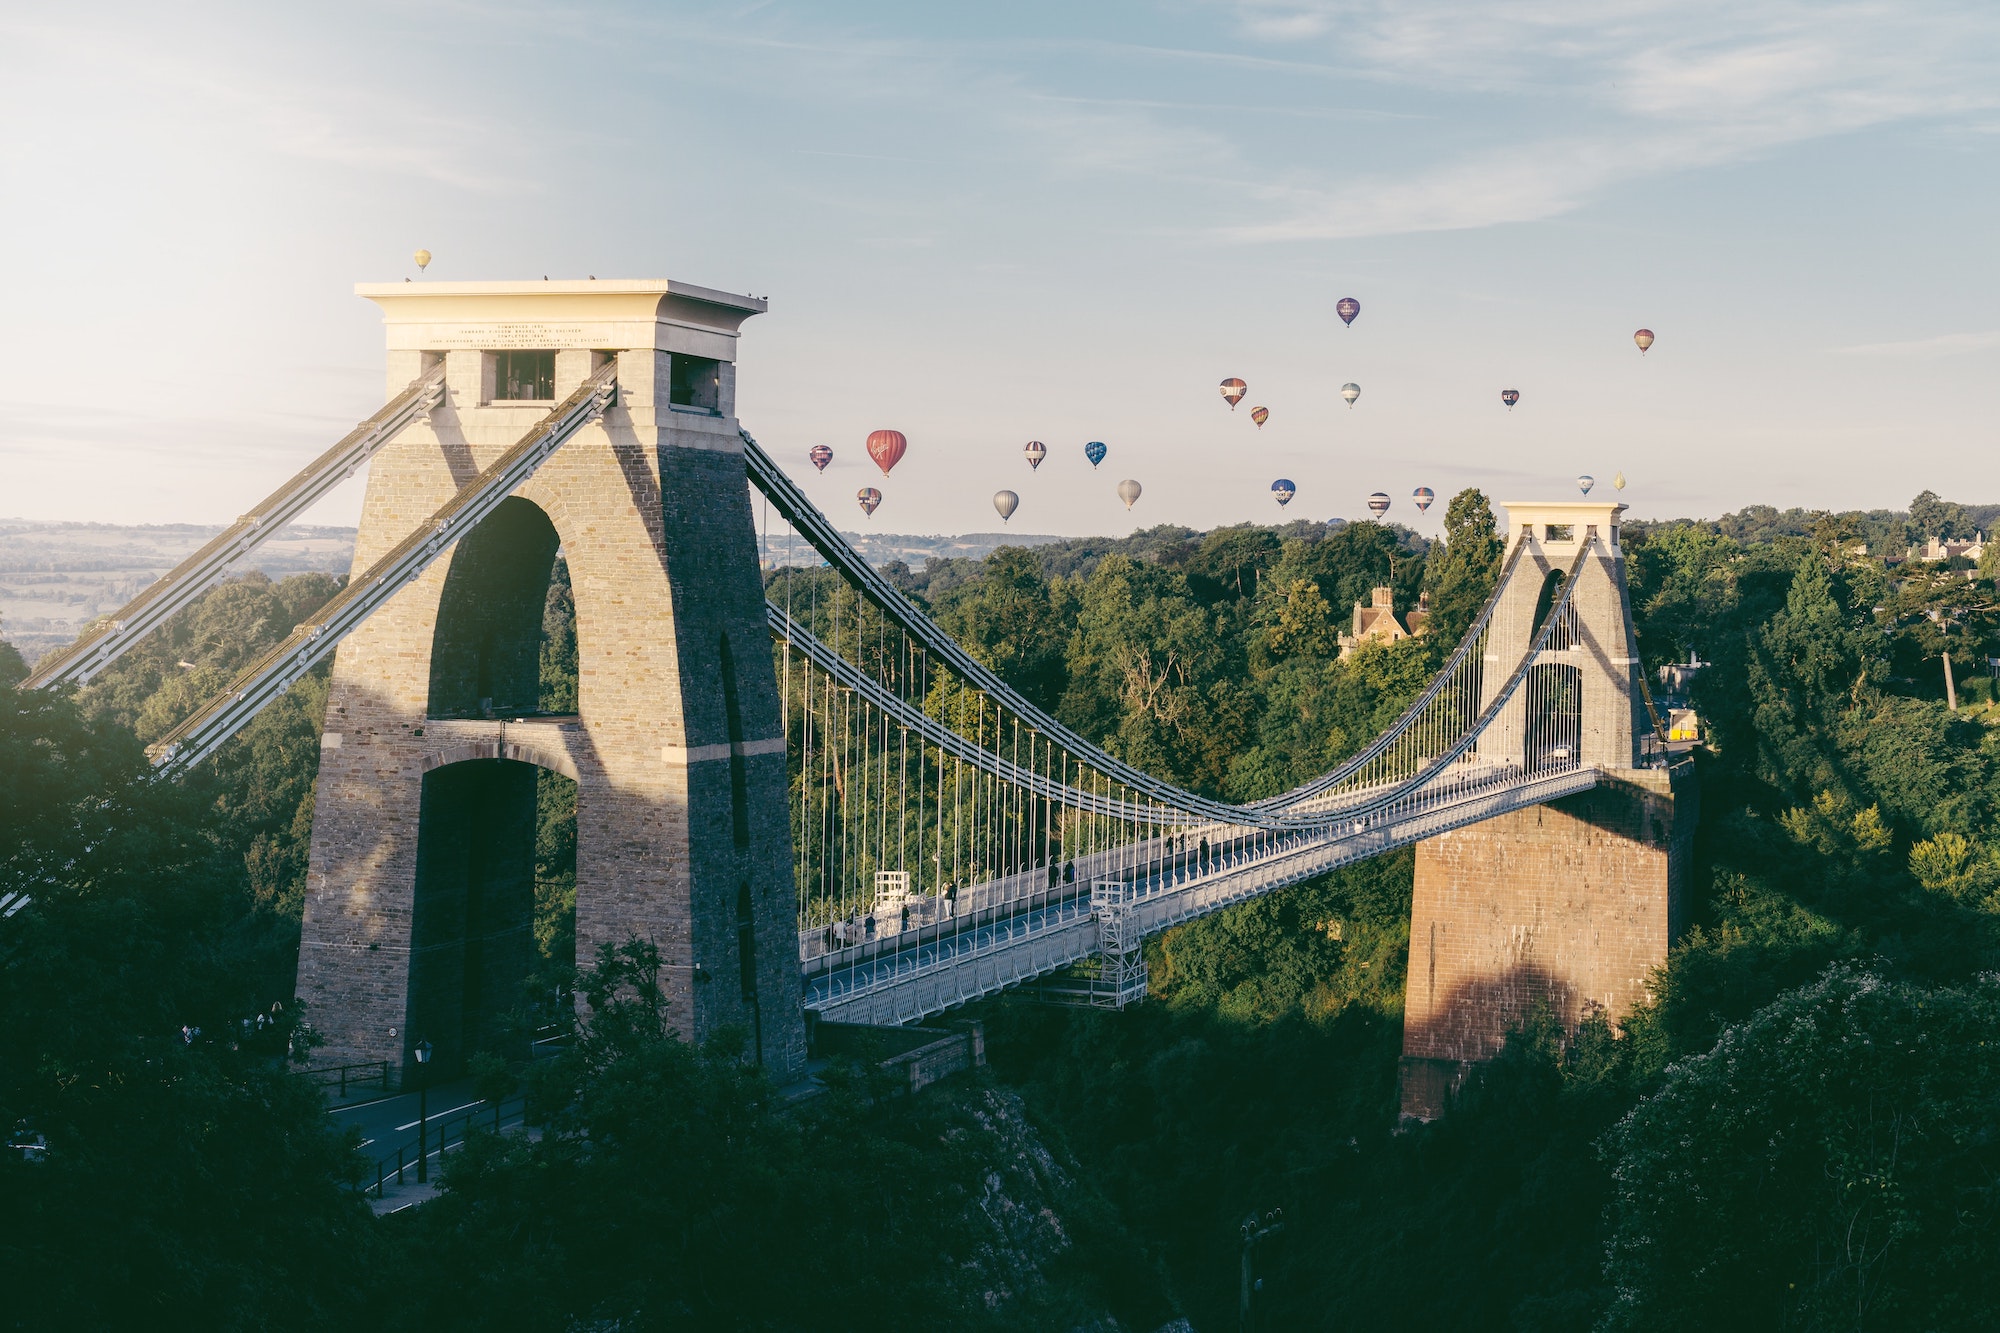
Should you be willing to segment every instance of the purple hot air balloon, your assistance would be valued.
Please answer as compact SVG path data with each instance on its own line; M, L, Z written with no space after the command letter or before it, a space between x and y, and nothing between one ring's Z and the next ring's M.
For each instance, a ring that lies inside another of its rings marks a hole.
M1094 469L1107 457L1108 450L1104 443L1097 441L1091 441L1084 446L1084 451L1088 460Z
M877 488L867 487L858 491L857 496L858 503L866 515L871 517L881 502L882 494Z
M1391 507L1391 499L1386 493L1378 491L1370 495L1368 502L1368 507L1378 519Z
M828 446L821 444L813 447L809 452L809 459L818 471L823 472L833 459L834 455L833 450Z
M1295 484L1289 479L1280 478L1274 481L1270 488L1274 497L1281 508L1289 504L1296 492Z
M1352 297L1343 297L1337 302L1336 312L1346 325L1350 326L1360 312L1360 303Z
M1434 501L1435 495L1434 491L1426 486L1419 486L1413 493L1413 501L1419 513L1426 511Z

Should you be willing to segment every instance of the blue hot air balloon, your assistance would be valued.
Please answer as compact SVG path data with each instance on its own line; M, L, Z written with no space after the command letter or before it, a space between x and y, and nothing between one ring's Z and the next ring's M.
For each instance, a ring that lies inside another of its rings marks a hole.
M1098 441L1093 441L1085 444L1084 451L1088 460L1094 469L1100 464L1108 453L1107 445Z
M1435 499L1435 492L1427 486L1420 486L1413 491L1413 499L1417 510L1421 513L1427 510Z
M1289 504L1296 491L1295 485L1291 480L1281 478L1274 481L1271 485L1271 490L1275 499L1281 508Z

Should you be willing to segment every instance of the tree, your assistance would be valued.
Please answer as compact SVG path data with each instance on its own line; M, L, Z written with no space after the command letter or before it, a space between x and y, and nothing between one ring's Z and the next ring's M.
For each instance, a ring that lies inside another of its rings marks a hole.
M2000 1092L2000 1045L1990 1038L2000 1014L2000 983L1988 976L1956 987L1926 989L1852 967L1838 967L1724 1034L1713 1050L1672 1068L1660 1090L1637 1106L1602 1142L1616 1181L1608 1271L1617 1293L1608 1328L1984 1328L2000 1295L2000 1234L1989 1223L1988 1191L2000 1168L2000 1143L1981 1131Z
M1487 498L1477 488L1467 488L1453 497L1447 509L1443 547L1433 547L1423 573L1424 587L1430 596L1430 634L1437 652L1450 653L1477 618L1496 583L1505 546Z

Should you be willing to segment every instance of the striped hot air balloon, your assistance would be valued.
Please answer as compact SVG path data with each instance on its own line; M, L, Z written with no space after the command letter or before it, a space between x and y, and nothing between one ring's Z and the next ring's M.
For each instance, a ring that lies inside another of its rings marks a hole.
M1435 492L1427 486L1420 486L1413 491L1413 501L1419 513L1425 512L1435 499Z
M1360 386L1356 383L1350 382L1343 385L1340 392L1342 397L1351 408L1358 399L1361 393Z
M1268 407L1259 406L1252 409L1251 418L1259 429L1268 419L1270 414Z
M1371 494L1367 503L1370 510L1379 518L1388 511L1391 506L1391 499L1386 493L1378 491Z
M1634 340L1643 356L1656 339L1651 329L1641 328L1634 333Z
M1274 497L1281 508L1288 505L1296 493L1295 483L1288 479L1281 478L1274 481L1270 488Z
M871 517L881 502L882 494L877 488L867 487L859 490L857 494L857 500L864 513Z
M1222 381L1220 385L1220 391L1232 410L1238 405L1247 392L1247 386L1244 380L1232 377Z
M833 459L835 453L829 446L822 444L813 447L809 452L809 459L818 471L823 472Z
M1025 458L1032 470L1038 469L1047 454L1046 446L1041 441L1029 441L1023 449Z
M907 439L902 432L891 429L877 429L867 437L866 447L869 454L886 477L905 454L907 447Z

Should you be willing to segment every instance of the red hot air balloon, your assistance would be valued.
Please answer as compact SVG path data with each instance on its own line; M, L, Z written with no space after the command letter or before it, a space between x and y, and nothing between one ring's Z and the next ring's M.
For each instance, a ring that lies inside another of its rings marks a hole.
M1220 391L1232 410L1238 405L1247 392L1247 384L1241 379L1232 377L1222 381L1220 385Z
M867 451L886 477L905 454L907 447L907 439L901 432L891 429L879 429L869 435L866 443Z
M857 500L864 513L871 517L881 502L882 494L877 488L867 487L859 490L857 494Z
M1518 402L1520 395L1518 390L1509 388L1502 391L1501 396L1503 402L1509 410Z
M1041 441L1030 441L1024 448L1024 455L1032 470L1037 470L1047 454L1047 447Z
M1343 297L1337 302L1336 311L1347 327L1351 325L1360 312L1360 303L1352 297Z
M1385 493L1379 491L1371 494L1368 500L1368 507L1379 519L1391 507L1391 498Z
M1251 412L1251 417L1256 426L1260 428L1268 420L1270 413L1268 407L1258 406Z
M1655 341L1655 335L1650 329L1642 328L1634 333L1634 340L1643 355Z
M821 444L813 447L809 452L809 459L818 471L823 473L834 457L833 450L828 446Z

